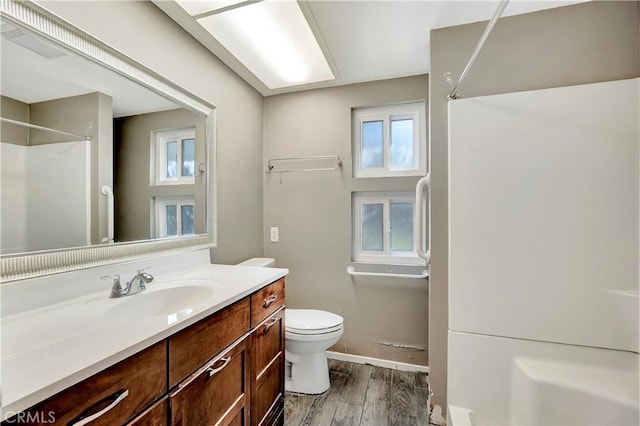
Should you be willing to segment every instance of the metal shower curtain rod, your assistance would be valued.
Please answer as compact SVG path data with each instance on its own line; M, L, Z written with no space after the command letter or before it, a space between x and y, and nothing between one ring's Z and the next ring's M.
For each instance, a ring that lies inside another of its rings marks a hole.
M452 91L450 95L448 95L448 99L456 99L457 94L462 84L469 72L497 22L501 16L509 1L510 0L501 0L489 22L472 55Z
M0 117L0 121L10 124L16 125L33 129L51 132L80 138L83 140L91 141L91 137L87 135L81 135L69 132L59 130L43 126L36 125L28 123L3 117Z

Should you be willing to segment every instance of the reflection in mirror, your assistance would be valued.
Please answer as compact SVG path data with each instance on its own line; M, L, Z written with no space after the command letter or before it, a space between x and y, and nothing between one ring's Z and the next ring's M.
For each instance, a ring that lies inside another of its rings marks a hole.
M115 241L130 241L199 234L205 233L205 200L206 196L205 161L205 147L203 143L205 130L204 118L200 115L185 109L170 110L115 118L114 126Z
M205 117L115 72L39 38L18 26L3 21L1 44L1 105L2 127L0 131L1 182L0 195L1 220L0 235L0 254L11 254L112 243L206 234L207 156Z

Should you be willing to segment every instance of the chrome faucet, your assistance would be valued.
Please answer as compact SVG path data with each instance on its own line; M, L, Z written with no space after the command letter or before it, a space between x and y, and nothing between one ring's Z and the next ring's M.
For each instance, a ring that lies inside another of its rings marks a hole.
M136 294L146 290L146 284L152 282L154 278L152 275L142 270L138 270L135 276L123 287L120 281L120 275L104 276L100 279L113 278L113 286L111 292L110 298L118 298Z

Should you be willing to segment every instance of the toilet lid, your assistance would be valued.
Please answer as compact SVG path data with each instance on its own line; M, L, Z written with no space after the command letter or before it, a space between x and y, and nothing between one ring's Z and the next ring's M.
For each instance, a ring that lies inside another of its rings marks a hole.
M338 329L343 325L343 319L341 316L328 312L320 310L302 309L285 309L285 328L292 332L300 334L317 334Z

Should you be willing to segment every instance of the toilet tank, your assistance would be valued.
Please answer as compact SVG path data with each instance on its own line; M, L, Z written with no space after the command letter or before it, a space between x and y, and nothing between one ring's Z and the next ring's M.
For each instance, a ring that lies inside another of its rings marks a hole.
M244 266L265 267L274 267L275 265L275 259L271 258L253 258L246 260L238 264L238 266Z

